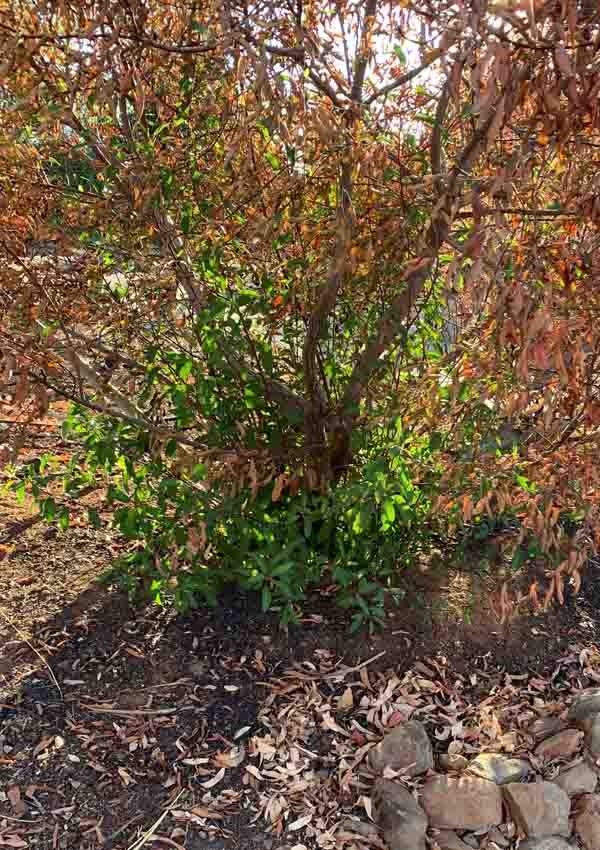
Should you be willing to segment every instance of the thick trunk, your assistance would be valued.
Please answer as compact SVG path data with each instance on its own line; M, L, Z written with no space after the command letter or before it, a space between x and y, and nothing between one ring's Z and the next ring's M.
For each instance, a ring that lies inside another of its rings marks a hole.
M351 438L351 430L354 423L349 423L339 421L332 425L322 413L315 412L305 420L305 445L307 452L307 465L313 471L320 486L325 486L329 483L339 481L347 472L352 463Z

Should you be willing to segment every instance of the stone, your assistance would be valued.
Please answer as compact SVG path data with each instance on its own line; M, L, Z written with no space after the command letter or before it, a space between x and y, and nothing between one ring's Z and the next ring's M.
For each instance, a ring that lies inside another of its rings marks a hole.
M563 769L554 781L561 788L571 797L577 796L584 793L593 793L596 788L598 778L594 769L583 761L569 768Z
M562 758L568 758L575 754L580 748L584 732L576 729L567 729L542 741L535 749L535 755L540 758L546 761Z
M529 837L560 836L566 836L570 835L569 824L570 800L565 791L552 782L542 781L530 784L511 783L503 786L505 800L512 818L520 829Z
M421 791L421 805L429 817L431 826L448 829L475 830L497 825L502 822L502 795L498 786L478 777L464 777L437 776L425 784Z
M528 730L533 735L538 742L550 736L562 731L566 728L565 722L558 717L554 716L546 716L538 719L532 723Z
M407 777L417 776L433 768L433 754L430 740L423 725L417 721L409 721L396 727L388 733L384 737L369 753L369 760L371 768L377 773L381 774L387 766L395 771L403 771Z
M427 831L428 821L426 814L410 792L398 782L380 778L375 784L372 797L374 815L383 830L385 842L390 850L426 850L425 836Z
M469 848L473 848L473 850L479 850L480 842L478 836L471 834L467 834L469 835L464 836L464 842Z
M587 747L591 755L596 759L600 757L600 715L595 715L586 721L589 725L585 737Z
M438 760L439 764L443 769L456 771L458 772L464 770L468 765L468 759L464 756L460 754L453 754L446 753L438 755Z
M519 850L577 850L576 846L557 836L553 836L529 840L519 845Z
M500 785L524 780L530 772L530 766L528 762L522 759L512 759L500 754L490 753L481 753L471 762L466 773L475 775Z
M593 715L600 713L600 688L595 688L584 692L579 695L572 704L567 715L569 721L578 725L590 718Z
M366 839L368 844L377 844L379 837L379 830L376 824L371 821L364 821L356 817L348 816L341 822L340 829L338 836L346 833L348 837L345 836L342 844L351 837L362 837Z
M469 845L464 842L457 834L456 832L449 830L443 830L433 837L435 841L439 846L441 850L469 850Z
M506 848L510 846L510 840L495 826L488 834L487 839L488 845L491 845L493 847Z
M600 795L592 794L588 794L583 796L580 800L575 817L575 831L578 836L587 850L600 850Z

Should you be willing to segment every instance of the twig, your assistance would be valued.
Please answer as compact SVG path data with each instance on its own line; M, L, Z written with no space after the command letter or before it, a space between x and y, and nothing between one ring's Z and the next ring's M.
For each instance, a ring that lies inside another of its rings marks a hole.
M155 831L160 825L174 806L178 801L184 792L184 789L182 789L150 828L135 842L126 849L129 850L140 850L149 839L151 839Z
M444 121L450 98L450 86L448 81L445 82L437 107L435 115L435 122L432 135L430 155L432 175L440 175L442 168L442 133ZM437 177L432 179L434 187L439 191L441 184L441 178Z
M150 838L153 842L157 842L165 844L178 850L185 850L184 846L165 836L155 834L151 834Z
M386 654L386 650L383 650L374 656L353 667L343 669L325 676L324 679L333 679L341 676L344 677L349 674L357 672L380 658Z
M37 422L29 422L25 420L20 420L5 418L0 419L0 424L17 425L25 425L28 427L46 427L49 423ZM49 429L41 433L56 435L57 431Z
M126 717L140 715L145 716L166 715L175 713L178 709L176 707L160 709L134 709L130 710L122 709L112 709L96 704L90 704L80 703L80 706L86 710L97 713L102 713Z
M14 630L21 640L25 642L41 661L48 671L52 680L60 695L61 700L64 700L63 692L49 663L39 651L31 642L27 637L11 620L2 607L0 607L0 614L5 620Z
M105 840L104 845L109 844L122 834L125 830L135 822L143 817L141 813L136 815L131 818L124 824L115 831Z
M431 52L429 58L419 66L409 71L397 79L372 93L365 101L365 106L369 106L382 95L386 95L390 93L409 82L417 76L441 56L443 52L441 49L437 48Z
M159 684L145 688L131 689L124 689L119 693L135 693L155 690L178 686L184 684L188 684L193 680L184 677L170 682L159 683Z
M353 667L346 667L338 666L337 670L324 676L318 673L310 674L297 671L287 671L283 673L281 678L289 678L301 681L313 681L343 679L348 675L354 673L371 664L387 653L385 649L374 656ZM275 689L277 686L271 682L263 682L259 681L255 685Z
M14 817L3 814L0 814L0 821L5 820L13 822L35 824L40 824L40 819L35 820L33 819L27 819Z

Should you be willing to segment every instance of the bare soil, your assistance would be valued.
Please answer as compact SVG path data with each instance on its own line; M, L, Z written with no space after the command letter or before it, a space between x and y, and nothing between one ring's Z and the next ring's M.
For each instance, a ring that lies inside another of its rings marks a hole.
M122 593L97 585L118 546L107 534L73 523L65 532L36 521L32 507L0 498L2 600L0 604L0 846L64 850L94 848L129 849L150 827L158 836L144 846L208 850L229 847L274 850L284 846L279 836L249 808L243 792L248 779L242 768L228 770L219 787L218 812L206 802L214 766L256 727L260 709L274 682L283 681L285 671L318 669L320 662L356 666L377 656L368 669L399 674L428 658L463 679L475 700L490 689L490 676L544 676L576 647L593 647L598 638L600 586L595 568L588 569L580 593L542 616L523 616L499 625L489 605L489 581L475 573L438 570L413 576L405 606L390 612L382 633L350 635L348 618L325 597L309 599L302 622L282 632L275 613L263 614L256 598L224 593L217 608L185 616L153 607L133 609ZM155 826L158 815L183 792L186 809L201 812L168 829ZM328 737L312 742L316 753L328 751Z

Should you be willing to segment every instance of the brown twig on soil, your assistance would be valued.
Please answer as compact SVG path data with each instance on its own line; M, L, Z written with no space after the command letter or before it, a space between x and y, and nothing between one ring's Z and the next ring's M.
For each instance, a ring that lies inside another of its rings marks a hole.
M289 671L283 674L282 678L291 678L303 681L308 681L329 680L342 679L351 673L355 673L374 662L386 654L386 650L383 650L374 656L353 667L344 667L338 666L337 670L326 675L302 673L298 671ZM256 682L257 686L272 688L275 687L269 682Z
M38 824L42 821L39 819L35 820L15 817L9 816L4 814L0 814L0 820L3 820L20 823Z
M135 842L126 849L128 850L139 850L150 840L157 829L184 793L184 789L181 789L176 796L152 826Z
M11 620L2 607L0 607L0 614L4 619L13 629L20 639L26 643L32 651L36 654L48 671L52 680L60 695L60 699L64 701L64 696L59 683L49 663L39 651L31 642L27 637Z
M183 677L172 682L168 682L162 683L145 688L135 689L135 691L150 691L179 686L185 684L189 684L192 680L189 678Z
M344 677L351 673L357 672L377 660L381 657L386 654L386 650L383 650L371 658L353 667L347 668L342 668L335 672L329 674L324 677L326 679L333 679L341 676Z
M168 846L175 848L175 850L185 850L184 846L165 836L155 834L151 834L150 838L153 842L157 842L165 844Z
M96 713L103 713L126 717L139 715L146 716L167 715L177 712L177 707L158 709L115 709L109 708L96 704L90 704L80 703L80 706L86 710Z
M104 845L109 844L126 831L126 829L138 820L140 820L143 816L141 813L137 814L131 818L124 824L105 839Z

